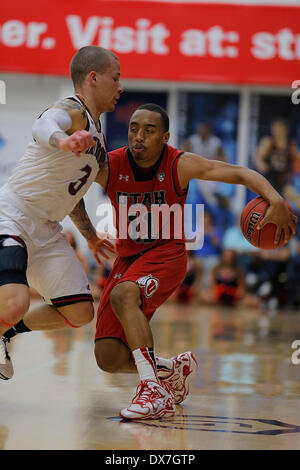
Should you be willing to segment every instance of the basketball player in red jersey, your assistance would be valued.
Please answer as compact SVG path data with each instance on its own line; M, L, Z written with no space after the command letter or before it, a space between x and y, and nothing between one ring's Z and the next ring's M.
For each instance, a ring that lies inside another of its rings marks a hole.
M116 260L103 292L99 306L95 342L95 355L99 368L109 372L138 372L141 381L131 405L119 413L121 417L127 419L155 419L174 414L176 405L186 398L188 391L187 379L197 366L192 353L188 352L170 359L155 357L153 339L149 323L155 311L183 281L186 270L186 252L184 236L175 237L177 215L170 213L170 236L164 238L162 226L154 234L149 230L141 234L137 233L137 204L143 214L139 221L150 221L153 207L177 204L177 208L181 214L180 225L183 226L183 212L189 181L193 178L245 185L268 201L270 206L259 228L270 222L277 225L276 239L277 243L282 229L288 239L289 229L295 232L296 217L289 212L280 196L263 176L253 170L219 161L208 160L195 154L182 152L168 145L169 133L169 120L165 111L157 105L147 104L138 108L132 115L129 125L129 146L110 152L108 160L99 173L96 181L105 189L115 210L118 239L116 245L119 256ZM124 214L124 208L128 218L125 229L121 213Z

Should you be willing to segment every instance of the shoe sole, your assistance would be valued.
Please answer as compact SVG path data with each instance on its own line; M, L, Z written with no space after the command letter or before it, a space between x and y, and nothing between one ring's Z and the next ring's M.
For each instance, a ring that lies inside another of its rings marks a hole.
M193 353L192 352L188 352L189 355L191 359L190 362L190 371L186 378L185 383L185 385L186 393L184 398L178 401L176 401L174 400L175 405L178 405L184 401L189 393L190 387L190 383L191 375L199 368L198 363Z
M8 380L12 378L14 374L14 371L12 363L7 351L7 349L5 345L5 340L4 342L1 338L2 348L4 343L4 350L6 358L5 357L5 362L1 362L2 370L4 369L4 372L8 373L8 377L6 374L5 376L3 372L0 372L0 379L4 380Z
M0 373L0 379L4 380L8 380L12 378L11 377L7 377Z
M0 372L0 379L4 380L8 380L12 378L14 374L14 370L10 360L10 363L6 365L7 366L2 368L2 372ZM3 368L6 369L3 373ZM5 366L5 364L2 364L2 366ZM5 373L7 374L9 375L5 375ZM8 369L10 370L7 370Z
M154 415L150 416L140 415L142 416L137 416L133 417L123 416L121 411L119 414L122 419L129 420L154 420L159 419L167 415L168 416L173 416L177 410L169 411L162 410L162 411Z

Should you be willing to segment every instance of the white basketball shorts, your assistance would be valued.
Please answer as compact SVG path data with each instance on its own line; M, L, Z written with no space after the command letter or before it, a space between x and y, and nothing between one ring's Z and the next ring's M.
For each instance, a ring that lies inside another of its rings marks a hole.
M94 301L90 292L89 282L83 267L73 249L62 233L62 226L58 223L40 220L28 211L21 210L8 196L2 187L0 191L0 235L8 235L18 237L25 243L28 256L26 276L30 287L35 288L44 299L46 303L57 307L64 306L83 301ZM16 244L16 238L6 238L3 246L10 246Z

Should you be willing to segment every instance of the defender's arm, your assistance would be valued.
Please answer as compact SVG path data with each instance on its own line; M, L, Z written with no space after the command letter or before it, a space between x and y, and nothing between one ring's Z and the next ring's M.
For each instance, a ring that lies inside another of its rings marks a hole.
M73 151L76 156L80 156L80 152L84 152L95 144L95 142L91 134L85 130L87 122L87 117L85 109L77 102L69 99L65 99L55 103L42 114L35 122L33 126L33 136L36 141L42 145L48 147L55 147L67 151Z
M101 264L101 259L100 261L99 255L107 259L109 258L106 252L115 253L115 248L113 244L108 240L109 236L108 234L101 234L101 239L98 235L87 213L85 208L85 204L82 198L69 215L74 224L86 240L87 240L89 248L92 252L98 264Z

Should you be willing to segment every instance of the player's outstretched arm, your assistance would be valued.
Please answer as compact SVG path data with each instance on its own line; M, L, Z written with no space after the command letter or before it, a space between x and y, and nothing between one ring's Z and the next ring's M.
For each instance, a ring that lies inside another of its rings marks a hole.
M85 130L87 122L87 117L85 109L79 103L69 99L65 99L55 103L42 114L35 122L33 126L33 136L36 141L42 145L51 148L55 147L65 151L72 151L75 155L79 157L81 152L85 152L96 143L90 133Z
M106 190L107 183L108 179L109 170L107 161L104 162L104 163L98 172L98 173L95 179L95 182L101 185L104 190Z
M260 229L266 224L272 222L277 226L275 240L280 237L281 230L284 230L285 237L288 241L290 228L294 234L297 217L290 212L286 206L282 197L261 174L248 168L215 160L208 160L195 154L189 153L184 153L180 159L178 165L178 178L182 189L186 188L190 180L194 178L223 182L231 184L242 184L252 191L260 195L268 202L270 206L264 218L260 223L258 227Z
M112 242L109 241L109 234L97 234L97 233L87 213L85 208L85 204L82 198L69 215L72 221L77 228L86 240L87 240L89 248L92 252L98 264L102 264L99 255L100 255L107 259L110 256L107 252L115 254L115 248Z

